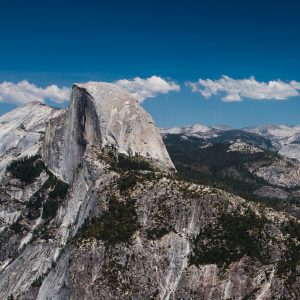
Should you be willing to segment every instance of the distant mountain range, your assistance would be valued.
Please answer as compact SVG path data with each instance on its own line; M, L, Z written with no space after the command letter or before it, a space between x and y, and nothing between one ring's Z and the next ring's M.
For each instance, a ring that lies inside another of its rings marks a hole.
M191 137L204 139L210 142L226 141L230 143L239 142L241 141L260 146L266 149L278 152L280 154L290 158L294 158L300 161L300 125L295 126L283 125L264 125L253 127L247 127L239 129L234 129L229 126L224 125L218 126L208 126L200 124L195 124L190 126L169 128L162 128L160 132L164 135L169 134L179 134L185 136L186 139Z

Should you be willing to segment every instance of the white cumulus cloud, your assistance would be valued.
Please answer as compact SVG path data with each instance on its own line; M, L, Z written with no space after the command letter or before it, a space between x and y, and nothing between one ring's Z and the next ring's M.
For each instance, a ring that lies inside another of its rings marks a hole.
M191 87L193 92L199 93L206 98L210 98L211 96L221 94L223 101L228 102L240 101L244 98L259 100L285 100L290 97L299 96L300 86L300 82L295 81L285 82L281 80L277 80L266 82L259 82L253 77L245 79L233 79L228 76L224 76L217 80L205 79L207 80L200 79L196 82L187 82L187 86Z
M168 81L158 76L153 76L148 78L144 79L137 77L130 80L126 79L119 80L114 83L128 90L135 98L141 102L147 98L151 98L156 96L159 94L166 94L173 91L179 91L181 86L172 81Z
M35 101L45 102L46 99L49 99L57 103L61 103L69 100L71 90L65 86L61 88L56 85L50 85L44 88L39 87L34 84L27 81L28 80L24 80L17 83L9 82L5 81L0 84L0 102L19 104L24 104L28 102Z

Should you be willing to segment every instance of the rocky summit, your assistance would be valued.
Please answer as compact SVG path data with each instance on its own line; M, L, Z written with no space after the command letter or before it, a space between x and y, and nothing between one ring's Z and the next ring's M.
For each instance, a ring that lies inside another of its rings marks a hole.
M286 211L275 209L261 202L252 201L218 188L210 181L208 186L183 180L183 176L179 176L180 166L187 167L187 160L177 160L179 168L177 173L164 145L160 132L151 118L127 91L111 84L90 82L74 85L68 110L57 110L36 102L28 104L0 117L0 246L0 299L234 299L300 299L300 222ZM240 143L225 151L230 155L239 151L248 155L262 156L263 148L252 148ZM252 173L268 178L269 166L258 165L248 167ZM264 139L258 141L265 145Z

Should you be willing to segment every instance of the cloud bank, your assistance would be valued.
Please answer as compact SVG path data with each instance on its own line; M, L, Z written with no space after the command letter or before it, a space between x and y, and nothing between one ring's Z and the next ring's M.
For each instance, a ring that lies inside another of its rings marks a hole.
M49 99L57 103L61 103L69 100L70 96L70 89L65 87L60 88L56 85L50 85L44 88L38 87L36 85L29 82L25 80L18 83L8 82L4 82L0 83L0 102L18 104L24 104L32 101L36 101L45 102L46 99Z
M222 100L226 102L242 101L242 98L247 98L257 100L285 100L290 97L299 96L300 82L294 81L286 82L279 80L264 82L259 82L253 77L238 80L231 78L228 76L224 76L217 80L205 79L207 80L200 79L196 82L187 82L187 86L191 87L193 92L199 93L206 98L208 98L219 94L223 95Z
M7 103L11 103L21 105L33 101L45 102L48 99L56 103L62 103L70 100L71 89L66 87L59 87L56 85L50 85L44 88L39 87L34 84L27 81L26 79L17 83L7 82L7 81L0 83L0 102ZM174 82L166 80L158 76L153 76L145 79L138 77L130 80L124 79L116 81L114 83L128 90L135 98L141 102L147 98L152 98L160 94L166 94L172 91L180 91L180 86Z
M179 91L181 86L172 81L168 81L158 76L153 76L145 79L138 77L130 80L124 79L113 82L117 85L126 89L138 100L142 102L147 98L152 98L160 94L166 94L173 91Z
M300 96L300 82L295 81L285 82L281 80L277 80L266 82L259 82L253 77L242 79L234 79L228 76L222 76L219 80L204 79L200 79L196 82L187 82L186 85L190 87L193 92L199 93L207 99L213 96L221 95L223 102L233 102L242 101L243 98L258 100L285 100L291 97ZM38 86L25 80L15 83L7 81L0 83L0 102L19 104L24 104L28 102L35 101L45 102L48 99L59 104L69 100L71 89L66 87L59 87L56 85L50 85L44 88ZM124 79L113 82L117 85L126 89L138 100L142 102L147 98L153 98L160 94L166 94L171 92L180 90L180 86L173 81L169 81L157 76L152 76L145 79L138 77L131 79Z

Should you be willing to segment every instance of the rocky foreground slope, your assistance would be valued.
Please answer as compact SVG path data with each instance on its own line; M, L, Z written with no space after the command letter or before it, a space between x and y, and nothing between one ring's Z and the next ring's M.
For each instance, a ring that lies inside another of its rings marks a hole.
M174 168L153 121L127 92L112 85L100 83L74 85L69 110L57 112L49 121L45 116L45 125L37 142L37 151L29 157L15 153L12 162L6 165L0 188L0 261L0 299L298 299L300 295L300 223L287 213L277 212L261 204L253 203L218 189L185 182L174 179ZM6 159L11 150L7 148L1 159ZM4 115L0 120L0 133L2 128ZM24 109L25 120L29 111Z

